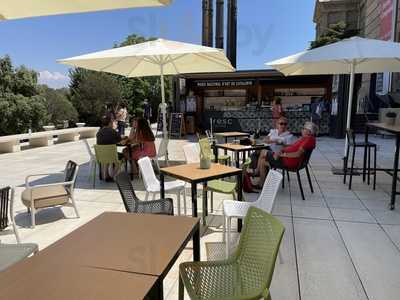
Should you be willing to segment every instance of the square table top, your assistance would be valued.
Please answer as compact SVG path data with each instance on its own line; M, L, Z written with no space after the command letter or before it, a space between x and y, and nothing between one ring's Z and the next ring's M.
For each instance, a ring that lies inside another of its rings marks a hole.
M94 299L98 300L119 299L143 299L155 284L158 279L158 276L152 276L126 272L122 272L115 270L98 268L91 266L85 266L83 262L79 265L72 265L67 262L63 261L61 257L58 260L46 261L45 257L40 253L30 258L24 260L12 266L0 273L0 281L1 299L26 300L26 299L45 300L79 300L83 300ZM92 250L95 251L95 244Z
M399 134L400 132L400 125L389 125L385 123L375 122L369 122L365 124L369 127L372 127L390 132L395 134Z
M199 225L199 219L185 216L173 216L111 212L106 212L71 233L39 253L55 256L71 264L82 264L95 267L158 276L164 275L172 265L176 257L184 248Z
M231 167L216 163L211 163L210 169L201 169L199 163L194 163L188 164L181 165L162 168L160 171L165 174L182 180L188 182L201 182L219 178L231 176L241 174L242 170L237 168Z
M227 150L234 151L246 151L257 150L266 149L270 146L266 145L243 145L231 143L228 143L224 144L216 144L215 147Z
M230 137L235 137L250 136L250 134L242 132L222 132L218 133L214 133L215 136Z

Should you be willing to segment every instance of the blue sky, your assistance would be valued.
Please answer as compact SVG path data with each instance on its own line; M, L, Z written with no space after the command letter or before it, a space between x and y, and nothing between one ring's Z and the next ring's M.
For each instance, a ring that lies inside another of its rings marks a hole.
M57 59L110 48L114 43L122 41L126 36L132 33L200 44L201 40L201 0L175 0L173 4L166 8L148 8L44 17L0 22L0 57L9 53L15 65L25 65L41 73L41 81L55 87L63 86L68 84L68 67L56 63ZM315 35L315 27L312 21L315 0L238 0L238 69L264 69L264 62L294 53L306 49Z

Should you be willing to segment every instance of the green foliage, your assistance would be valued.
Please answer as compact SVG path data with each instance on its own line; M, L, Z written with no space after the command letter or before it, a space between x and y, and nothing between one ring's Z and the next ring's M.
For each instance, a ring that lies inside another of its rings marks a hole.
M68 91L65 89L53 89L46 86L41 86L41 95L46 99L47 103L47 108L48 116L51 122L55 125L65 120L68 120L73 122L77 122L78 118L78 112L72 104L67 97Z
M48 118L46 100L44 97L36 95L31 97L26 97L22 95L17 95L9 93L0 94L0 135L6 135L27 132L30 128L34 131L38 131L42 130L42 126L48 122Z
M37 76L36 72L25 67L13 68L10 56L6 56L0 59L0 135L16 134L26 132L30 128L34 131L42 130L42 126L46 124L48 120L46 99L42 96L38 95Z
M106 112L106 104L111 103L115 108L121 100L120 86L117 80L111 74L104 73L77 68L70 71L71 84L70 85L70 100L78 112L79 114L79 120L85 122L90 125L100 125L101 116Z
M358 30L352 30L348 29L348 27L345 22L340 22L338 23L333 25L328 28L327 31L314 41L311 42L310 49L318 48L319 47L337 42L346 38L349 38L358 34Z

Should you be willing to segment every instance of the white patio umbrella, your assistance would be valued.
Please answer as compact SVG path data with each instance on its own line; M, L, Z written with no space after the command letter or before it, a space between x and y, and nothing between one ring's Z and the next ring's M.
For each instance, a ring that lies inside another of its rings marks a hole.
M355 74L360 73L395 72L400 72L400 43L391 42L357 37L353 37L338 42L296 54L280 59L265 63L281 72L285 75L297 75L350 74L350 83L347 118L346 129L350 129ZM345 155L347 158L347 140L346 138L345 151Z
M0 0L0 19L14 19L49 15L53 15L71 13L89 12L107 10L141 7L160 6L171 4L172 0Z
M164 84L164 75L172 75L188 73L215 72L231 72L235 70L225 55L223 50L214 48L179 42L160 39L142 43L93 53L65 59L57 60L60 63L92 70L102 71L130 77L161 76L161 85L163 124L163 129L164 137L167 138L166 110Z

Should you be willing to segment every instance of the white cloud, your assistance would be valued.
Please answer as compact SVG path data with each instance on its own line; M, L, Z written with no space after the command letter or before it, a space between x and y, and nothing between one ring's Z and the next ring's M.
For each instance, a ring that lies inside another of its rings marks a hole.
M45 70L39 72L39 80L38 80L40 84L45 84L53 88L60 88L69 86L70 78L64 74L57 72L51 72L47 70Z

